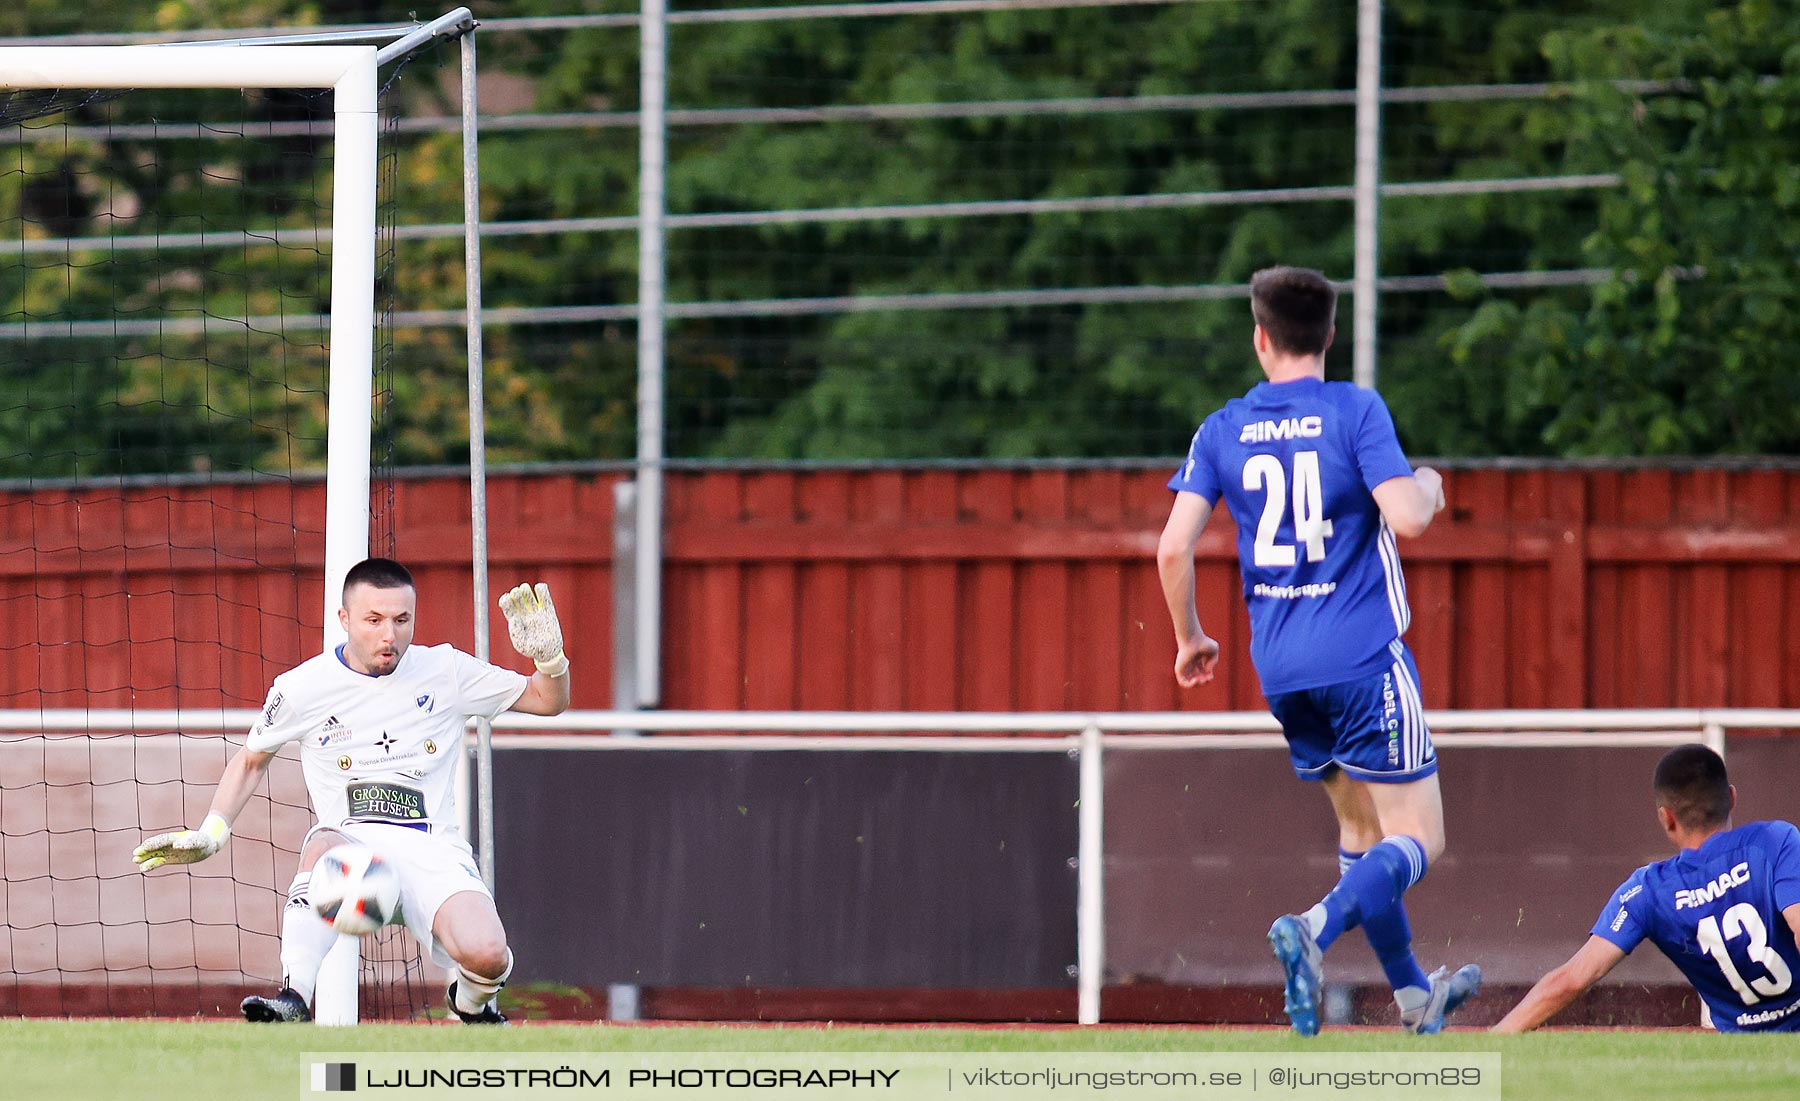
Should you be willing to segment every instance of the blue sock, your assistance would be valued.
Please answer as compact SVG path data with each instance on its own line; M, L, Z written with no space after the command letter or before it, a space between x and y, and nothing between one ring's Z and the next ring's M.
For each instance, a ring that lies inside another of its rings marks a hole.
M1411 949L1412 935L1403 900L1397 900L1393 905L1377 914L1364 917L1361 925L1367 940L1375 954L1392 988L1397 991L1410 986L1429 989L1429 980L1418 963ZM1350 852L1340 849L1338 855L1341 876L1364 854Z
M1396 904L1404 892L1424 875L1427 865L1422 846L1409 836L1395 835L1384 839L1351 865L1334 888L1320 904L1324 919L1314 936L1322 952L1344 932L1364 922L1367 916L1378 915Z

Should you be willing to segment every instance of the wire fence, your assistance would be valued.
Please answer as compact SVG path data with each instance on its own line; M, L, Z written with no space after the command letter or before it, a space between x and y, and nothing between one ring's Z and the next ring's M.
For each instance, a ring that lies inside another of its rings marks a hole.
M910 2L715 8L667 12L666 341L666 455L678 458L1025 458L1176 454L1203 412L1255 380L1241 298L1249 272L1272 261L1309 264L1347 281L1351 273L1357 5L1249 0L921 0ZM1611 273L1583 261L1597 201L1620 177L1585 151L1570 117L1583 74L1551 64L1548 42L1601 21L1606 5L1533 6L1472 0L1446 5L1388 4L1382 24L1381 207L1376 351L1384 387L1412 388L1442 369L1446 344L1488 294L1579 294ZM622 459L637 453L633 357L638 338L639 14L528 14L521 3L482 23L482 158L489 384L552 394L529 428L496 423L498 460ZM401 153L395 350L422 377L454 377L461 346L431 332L463 325L459 283L443 274L458 254L455 89L423 86L389 133ZM245 250L294 233L277 225L236 233L156 234L95 222L76 231L4 234L0 256ZM0 337L209 330L264 318L19 318L0 323ZM89 134L77 119L60 131L19 128L0 143L207 141L205 120L148 119ZM455 433L401 431L400 463L454 461ZM99 43L274 34L265 30L44 37L35 42ZM1615 81L1628 94L1655 95L1665 84ZM270 138L316 125L272 119ZM304 329L324 318L288 315L282 323ZM1338 347L1357 337L1343 310ZM1333 377L1348 377L1348 358L1333 354Z

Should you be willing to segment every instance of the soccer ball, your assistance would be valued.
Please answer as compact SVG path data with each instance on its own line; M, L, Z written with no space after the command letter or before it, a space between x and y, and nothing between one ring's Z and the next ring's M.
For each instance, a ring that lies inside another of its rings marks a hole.
M357 936L370 936L395 918L399 907L400 883L395 869L366 846L358 844L342 844L331 849L321 856L311 872L309 890L311 905L321 918L339 933Z

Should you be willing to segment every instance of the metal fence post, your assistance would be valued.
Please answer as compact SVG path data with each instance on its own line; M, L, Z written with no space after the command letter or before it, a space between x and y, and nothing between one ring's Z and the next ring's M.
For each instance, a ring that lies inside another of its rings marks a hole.
M1105 960L1103 806L1104 783L1101 730L1097 724L1090 724L1081 732L1079 745L1078 870L1078 907L1077 924L1078 946L1078 1022L1085 1025L1099 1023Z
M1353 324L1353 381L1365 388L1377 387L1377 318L1380 176L1381 0L1358 0L1358 44L1355 125Z
M667 10L666 0L643 0L640 25L641 84L639 215L639 254L637 502L636 645L638 706L653 707L660 705L660 669L661 583L665 410L664 371L665 279L664 224L665 215Z

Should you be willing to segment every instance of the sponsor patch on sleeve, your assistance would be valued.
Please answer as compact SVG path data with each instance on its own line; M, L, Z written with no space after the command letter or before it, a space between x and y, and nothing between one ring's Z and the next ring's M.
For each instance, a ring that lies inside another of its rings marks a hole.
M261 717L261 725L265 728L273 726L285 702L284 694L278 690L273 690L267 699Z

